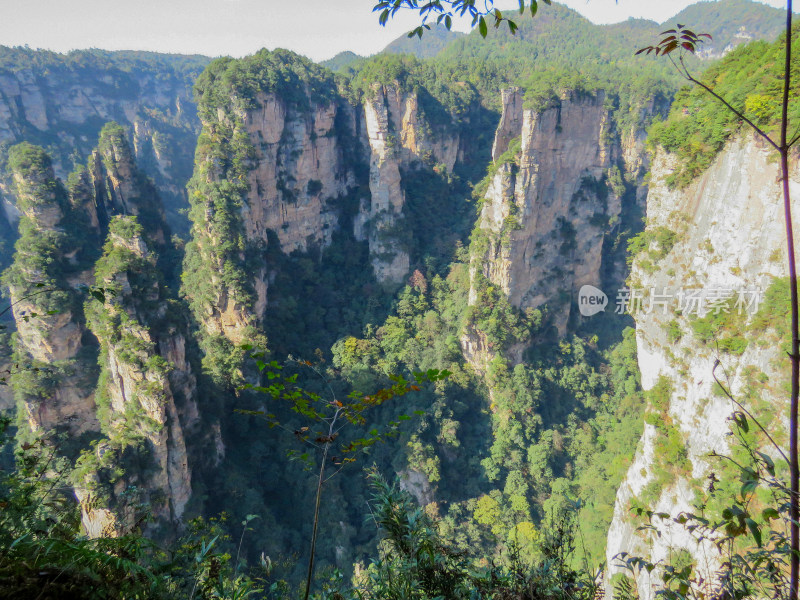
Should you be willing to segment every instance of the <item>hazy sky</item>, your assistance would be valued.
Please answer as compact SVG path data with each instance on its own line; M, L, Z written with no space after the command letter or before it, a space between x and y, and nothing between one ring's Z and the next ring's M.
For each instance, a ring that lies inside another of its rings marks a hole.
M383 28L378 25L376 15L371 12L374 0L305 0L301 3L283 0L0 0L0 45L19 45L63 51L79 48L138 49L168 52L242 56L263 48L288 48L316 60L328 59L344 49L364 55L375 53L393 39L409 30L415 22L413 15L408 14ZM614 23L632 16L664 21L692 2L687 0L575 0L564 0L566 4L597 23ZM516 0L501 0L495 4L500 8L519 5ZM761 0L774 6L785 6L785 0Z

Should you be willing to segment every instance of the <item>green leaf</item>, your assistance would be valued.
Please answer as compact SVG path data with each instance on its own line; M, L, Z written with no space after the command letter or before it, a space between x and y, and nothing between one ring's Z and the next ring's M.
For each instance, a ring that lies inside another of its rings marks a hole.
M537 0L531 0L530 8L531 16L535 16L538 10L538 5Z
M751 493L757 488L759 484L759 480L745 480L741 488L740 493L744 498Z
M770 507L762 510L762 517L765 522L769 522L770 520L779 519L779 512L774 508Z
M764 453L756 451L761 458L765 464L765 467L768 473L773 476L775 475L775 467L773 459L768 455Z
M759 525L752 519L748 518L745 521L758 547L762 547L762 537Z
M485 20L483 16L482 15L479 19L479 29L480 35L484 38L486 38L488 33L488 28Z
M749 432L749 424L747 419L745 415L737 412L733 416L734 420L739 427L745 433Z

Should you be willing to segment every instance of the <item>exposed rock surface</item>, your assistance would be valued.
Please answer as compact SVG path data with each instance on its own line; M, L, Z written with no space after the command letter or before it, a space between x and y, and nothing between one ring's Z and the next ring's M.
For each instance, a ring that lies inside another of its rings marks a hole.
M185 186L191 171L195 142L199 126L192 97L192 82L208 60L200 57L151 57L153 61L127 62L122 53L82 52L83 57L39 52L35 60L27 55L35 52L22 49L0 48L9 65L0 69L0 142L14 143L31 139L46 141L55 152L53 157L56 174L63 178L72 170L72 156L87 156L96 143L98 132L104 123L115 120L124 126L128 134L134 137L136 158L148 175L153 177L166 204L171 226L178 231L186 231L185 217L176 212L187 203ZM75 62L81 62L83 68L75 68Z
M697 481L706 479L715 464L709 452L725 453L728 446L728 417L735 408L727 398L714 392L714 364L718 357L722 364L715 372L737 398L745 398L760 373L767 377L767 383L757 389L759 398L781 405L782 358L779 343L760 344L751 340L740 354L716 350L714 342L704 345L693 332L691 320L714 311L713 298L724 292L733 298L728 308L746 323L754 310L752 290L765 290L774 277L785 275L783 212L777 165L764 145L748 135L731 141L705 173L684 190L670 190L664 181L674 168L676 158L659 150L653 162L647 205L648 231L672 231L675 242L671 248L660 247L655 238L636 261L631 278L631 289L643 291L646 299L651 290L672 297L667 307L643 305L643 309L635 314L639 363L644 389L656 387L662 375L671 383L667 413L661 419L677 427L686 446L687 470L678 469L659 487L656 481L659 458L654 448L660 431L648 423L627 476L619 489L608 538L607 555L610 575L621 571L613 558L622 551L657 561L682 548L689 551L702 578L711 580L722 559L709 539L699 543L684 527L665 521L657 522L660 533L639 533L628 508L648 486L655 486L656 500L648 508L676 516L680 511L691 510ZM705 307L699 312L686 303L678 314L678 291L704 290ZM643 599L654 597L658 573L642 574L637 582ZM796 168L790 184L795 199L800 193L800 174ZM743 290L741 308L737 303Z
M343 160L341 131L337 131L337 112L347 109L334 103L312 104L308 110L300 110L273 93L267 94L261 93L256 98L255 107L242 115L245 127L255 151L254 167L249 173L249 187L242 213L248 239L267 241L267 229L277 234L282 250L287 254L295 250L306 251L311 244L325 248L330 242L331 235L338 224L337 216L330 201L344 195L353 184L354 176Z
M471 277L470 304L476 303L478 274L502 290L513 306L521 309L547 307L553 323L562 335L566 330L573 299L581 285L600 283L604 241L619 220L622 199L606 183L610 168L621 160L621 147L609 134L610 117L601 92L596 97L565 96L556 106L539 111L524 109L520 90L512 89L502 93L503 112L495 138L493 153L495 168L486 190L471 249ZM486 364L486 348L473 334L461 339L465 357L473 364Z
M22 214L22 225L27 232L17 246L14 265L5 276L18 335L16 348L27 367L17 370L11 381L22 404L25 418L31 431L41 433L58 429L77 434L97 427L91 383L81 373L76 359L83 346L82 341L84 329L75 313L74 294L64 279L58 275L58 265L66 260L72 248L70 241L61 228L66 209L63 189L55 178L49 159L41 149L25 145L14 156L15 161L12 174L17 206ZM56 370L50 377L45 376L47 369Z
M357 214L348 214L356 240L368 241L373 270L378 281L393 286L403 281L409 270L409 255L398 235L406 202L402 171L438 165L450 172L459 158L459 136L446 125L435 127L428 121L416 92L401 90L400 84L373 86L359 107L342 98L324 73L315 73L312 84L306 81L291 93L264 89L254 92L252 98L241 97L241 90L225 87L232 100L223 107L201 99L200 114L203 123L192 194L192 240L187 249L185 280L203 280L204 293L198 293L198 284L184 289L209 338L236 346L252 339L268 308L271 267L266 250L276 241L284 254L327 248L339 226L346 201L356 200ZM299 58L279 50L264 59L303 63Z
M391 284L400 283L409 271L409 255L401 247L401 241L393 231L402 214L405 201L405 194L402 183L401 170L415 166L419 161L432 161L443 164L448 171L452 170L459 155L459 138L457 134L448 134L438 130L435 134L420 111L417 92L403 92L399 86L387 86L375 85L372 89L373 96L365 99L364 108L365 128L370 151L370 171L369 184L371 195L368 212L370 249L372 265L378 280Z
M183 336L163 320L169 305L157 280L154 257L132 219L123 216L123 220L113 224L104 258L98 264L98 285L114 292L101 307L91 306L89 323L102 345L105 388L98 391L101 396L107 396L110 405L103 413L103 426L112 447L124 448L134 440L147 440L150 467L125 474L113 487L116 496L132 485L145 492L154 516L173 522L180 518L191 493L191 476L183 429L196 425L198 416L194 397L195 382L185 358ZM129 523L98 525L108 519L108 514L94 510L83 503L86 528L123 527ZM128 507L118 498L116 518ZM179 390L183 406L182 417L177 407L176 394Z
M186 356L184 332L175 306L160 283L155 258L133 214L148 222L151 243L163 242L168 231L155 187L139 172L121 127L113 124L103 129L100 145L90 159L91 170L81 169L69 178L69 190L54 175L50 160L42 149L25 143L10 149L14 202L20 213L20 236L11 268L3 276L9 288L18 335L15 350L21 362L10 379L27 429L25 435L43 436L47 440L62 433L68 437L63 454L75 467L72 478L82 511L85 530L91 535L124 533L140 516L142 503L150 506L155 516L171 524L180 518L191 493L191 475L183 431L197 425L196 380ZM97 284L105 304L77 288ZM101 244L111 226L105 257L95 264ZM101 341L100 366L104 373L99 379L97 338Z

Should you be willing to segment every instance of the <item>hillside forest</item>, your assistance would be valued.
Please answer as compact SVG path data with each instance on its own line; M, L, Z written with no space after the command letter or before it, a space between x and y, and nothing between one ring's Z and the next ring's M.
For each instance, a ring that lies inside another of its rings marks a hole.
M463 34L439 25L366 58L347 51L319 64L284 48L233 58L90 49L65 53L0 45L0 596L11 599L516 599L791 598L787 424L791 352L789 278L777 155L743 120L701 87L687 83L669 60L635 53L678 22L711 36L682 64L766 133L780 128L786 45L785 12L750 0L695 3L663 24L639 19L598 26L562 4L545 2L506 25ZM788 187L800 198L800 169L793 153ZM795 130L800 121L795 84L787 117ZM792 49L791 77L800 81L800 61Z

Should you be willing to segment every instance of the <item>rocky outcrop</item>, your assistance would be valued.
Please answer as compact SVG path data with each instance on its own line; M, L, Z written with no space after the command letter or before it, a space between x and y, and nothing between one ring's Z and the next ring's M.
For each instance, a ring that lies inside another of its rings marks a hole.
M192 241L187 247L184 280L193 282L184 289L209 338L224 344L258 343L256 328L267 308L270 269L265 250L275 242L283 253L327 248L338 225L337 202L356 184L351 165L345 164L344 155L358 150L349 147L354 139L352 109L338 97L330 74L286 51L264 52L242 60L251 68L286 69L281 76L290 89L280 91L265 79L261 88L246 91L219 77L200 82L201 93L200 112L203 124L191 194ZM292 68L296 62L312 72L307 82ZM231 98L223 104L216 102L217 97ZM218 68L225 69L229 64L221 62Z
M678 549L689 551L700 577L710 581L723 559L710 539L700 541L684 527L668 520L656 520L656 530L639 532L629 509L633 503L675 516L682 511L690 511L699 491L696 483L720 467L709 453L726 453L729 444L727 419L735 408L725 396L714 391L716 374L739 400L754 397L779 407L776 414L782 414L782 383L786 364L778 343L757 343L769 336L767 332L752 334L746 329L773 278L785 275L783 213L777 166L766 146L748 135L729 142L710 168L685 190L672 190L664 182L675 166L676 158L659 150L653 162L647 205L647 229L629 281L632 292L644 297L640 310L634 312L642 385L651 395L648 424L626 477L618 491L606 550L610 576L621 571L614 557L621 552L642 556L652 561L667 560ZM665 465L658 444L671 434L686 450L679 464ZM660 581L658 570L649 576L642 572L637 582L642 599L652 598ZM710 338L701 339L697 322L717 312L723 325ZM790 184L795 199L800 193L800 173L796 168ZM772 426L776 436L783 427L777 422ZM650 305L654 292L659 295L657 303Z
M110 494L114 499L109 506L119 522L100 524L107 521L107 512L99 512L83 501L86 529L130 526L122 516L131 516L123 492L132 486L143 491L155 516L173 523L180 518L191 493L191 476L183 430L197 424L197 409L194 398L195 382L185 358L183 337L165 317L171 309L158 280L154 256L145 242L141 228L133 217L115 217L112 222L104 256L97 264L97 285L107 291L104 305L94 304L88 307L87 322L101 343L104 388L97 391L108 404L101 407L101 422L110 447L122 451L131 446L138 448L145 465L124 474L115 482L93 481L97 485L103 483L112 488ZM183 406L180 412L176 400L178 390Z
M42 149L24 143L12 148L9 157L17 208L21 211L20 224L22 235L16 246L13 266L3 275L3 283L8 287L18 337L15 350L24 366L16 370L10 380L23 409L29 429L38 434L64 429L75 435L97 427L91 382L82 372L77 358L83 347L82 339L84 329L77 314L76 295L65 276L76 250L75 239L62 229L68 208L65 191L54 175L50 160Z
M196 380L187 359L180 307L167 297L156 267L157 258L147 244L163 242L167 233L157 192L137 168L121 127L113 123L102 130L100 146L89 161L90 169L79 169L68 179L68 190L54 175L49 158L42 149L24 143L11 148L9 159L16 208L20 211L20 234L12 267L2 276L11 296L18 335L15 350L20 365L10 379L29 434L49 440L66 433L71 442L64 445L63 457L73 466L72 483L83 512L84 528L91 535L119 534L128 530L141 516L141 506L149 506L156 517L170 524L179 519L189 498L191 485L184 431L197 425ZM103 259L96 263L100 242L110 230ZM147 237L133 215L152 224ZM91 285L102 302L78 289ZM98 339L100 343L100 365L102 373L98 373Z
M606 182L609 170L619 156L619 147L609 142L610 115L605 107L602 92L595 96L565 95L555 106L539 111L523 109L520 90L512 89L503 93L503 112L494 143L494 168L489 177L478 222L474 231L470 258L471 281L470 304L475 304L482 281L498 287L515 307L522 309L546 307L554 325L563 334L570 318L572 299L583 284L599 285L604 241L620 215L621 199ZM480 363L474 355L475 335L461 340L467 361Z
M354 184L354 176L343 160L341 133L337 130L338 111L348 110L335 102L313 103L305 110L290 104L274 93L260 93L256 98L255 105L241 116L254 151L253 166L248 175L249 188L244 201L242 217L248 240L266 242L268 229L276 233L283 252L306 251L312 245L324 248L330 243L331 235L338 225L337 216L331 201L346 194Z
M138 168L130 145L123 128L118 123L109 123L101 130L98 145L89 158L87 170L97 219L105 232L113 215L130 215L138 217L139 221L147 225L147 233L150 239L163 246L169 237L164 210L158 192L153 184ZM94 222L95 216L90 213L90 217Z
M502 109L500 121L496 131L492 149L492 159L495 161L507 151L512 141L519 136L523 126L523 96L521 88L512 88L501 90L501 103Z
M403 172L419 168L452 170L459 153L459 136L446 127L430 123L417 92L402 90L400 84L370 86L361 106L355 107L341 95L329 73L287 51L261 52L236 63L222 61L211 66L198 83L203 130L199 142L195 174L191 186L192 241L188 244L184 276L185 292L207 335L204 345L208 355L221 344L230 347L253 342L268 309L270 280L276 275L269 252L291 253L318 250L324 253L344 216L357 241L368 241L375 278L391 286L403 281L409 270L408 240L400 236L405 200ZM259 73L270 71L275 77L264 77L253 88L244 88L217 73L236 66ZM358 214L342 213L350 206L359 206Z
M409 255L401 246L402 241L396 232L398 222L402 217L405 198L401 174L402 169L418 167L420 162L442 163L447 171L452 170L459 155L459 137L455 134L433 129L420 109L418 93L404 92L399 85L386 86L375 84L371 90L372 94L364 102L364 120L370 155L370 172L369 185L371 196L368 209L364 209L369 226L368 238L373 269L378 280L390 284L399 284L409 271Z
M100 129L104 123L114 120L123 125L129 135L135 133L136 159L146 173L154 179L167 206L168 217L173 230L186 231L185 217L177 211L187 204L185 186L191 171L195 144L199 127L192 95L192 82L209 60L199 57L144 56L137 59L126 58L123 54L86 51L65 55L19 48L0 48L5 66L0 69L0 142L16 143L29 139L46 139L52 155L56 175L64 179L72 169L72 157L89 155L94 146Z

